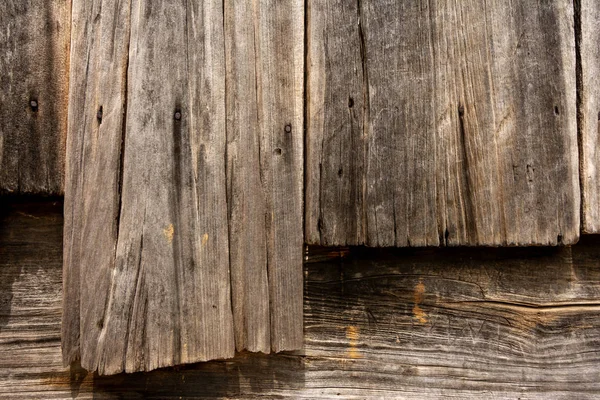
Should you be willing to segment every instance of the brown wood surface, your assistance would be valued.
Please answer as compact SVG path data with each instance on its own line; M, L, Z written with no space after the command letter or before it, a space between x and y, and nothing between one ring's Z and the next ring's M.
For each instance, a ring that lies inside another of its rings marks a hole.
M80 303L65 303L63 329L65 362L80 358L84 368L104 374L152 369L177 364L233 356L234 348L230 295L225 181L224 88L223 15L220 5L213 2L188 8L187 3L109 1L101 4L78 2L73 11L73 59L69 140L65 243L65 299L78 298ZM216 44L207 51L202 48L210 42Z
M428 1L314 1L307 2L307 141L305 233L307 243L327 245L366 244L370 246L550 245L575 243L579 235L579 190L576 109L575 48L572 2L567 0L547 1Z
M100 377L76 367L63 368L60 349L62 203L4 203L0 206L0 397L9 399L134 398L305 398L398 398L591 399L600 397L600 339L600 237L589 236L573 247L512 249L410 249L388 250L310 248L304 268L305 347L299 352L278 355L238 354L234 359L209 362L151 372Z
M263 352L299 349L302 343L302 245L303 132L304 9L302 1L295 0L250 2L231 0L225 2L225 24L227 79L227 164L230 254L232 281L232 297L237 349Z
M600 175L597 170L597 166L600 161L600 155L598 151L598 142L600 138L600 93L598 88L600 84L600 51L597 44L600 39L600 3L592 0L576 0L575 5L577 37L578 85L578 120L581 139L580 144L581 164L582 208L582 231L589 233L600 233Z
M302 185L303 6L299 0L265 3L244 9L232 2L107 1L74 3L67 178L65 202L65 301L63 317L63 353L66 364L80 359L83 368L105 374L151 370L162 367L233 356L235 349L264 352L298 349L302 343Z
M0 192L10 193L59 194L63 193L63 183L67 113L70 23L71 2L66 0L3 0L0 4Z

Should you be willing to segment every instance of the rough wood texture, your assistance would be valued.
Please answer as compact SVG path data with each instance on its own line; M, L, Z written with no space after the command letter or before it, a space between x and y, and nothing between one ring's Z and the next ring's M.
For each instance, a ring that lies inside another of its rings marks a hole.
M58 194L63 192L63 180L65 153L64 148L67 128L68 66L70 30L70 0L3 0L0 5L0 192L47 194Z
M579 198L573 5L569 0L500 2L479 0L463 1L355 1L309 1L307 22L308 48L306 214L306 241L326 245L365 244L372 246L537 245L571 244L579 239Z
M227 161L229 221L231 248L232 295L237 349L267 352L299 349L302 344L302 246L303 134L304 2L298 0L247 2L225 1L225 31L227 54Z
M83 368L105 374L149 370L167 366L233 356L235 348L266 352L300 349L302 341L302 177L303 6L300 0L264 3L249 11L232 2L156 2L106 0L99 2L77 2L73 9L73 39L66 197L63 350L66 364L80 359ZM232 244L230 278L229 240Z
M225 181L225 129L223 23L222 2L208 2L193 6L186 3L105 1L100 4L79 1L74 8L72 89L68 157L65 244L65 300L79 298L80 310L71 300L65 305L64 330L66 363L80 357L83 368L108 374L123 371L149 370L170 365L234 356L234 349L230 294Z
M305 348L300 352L284 355L242 354L231 360L202 363L175 369L107 377L90 374L76 367L63 368L60 351L61 275L61 204L1 204L0 213L0 397L9 399L134 398L225 398L232 399L271 398L309 399L320 398L397 398L592 399L600 397L600 337L600 266L600 237L588 236L572 248L391 250L310 249L305 267Z
M579 131L581 138L580 146L581 160L582 214L582 231L589 233L600 233L600 176L597 171L597 165L600 165L600 155L598 151L598 142L600 138L600 94L598 88L600 84L600 51L597 44L600 39L600 3L592 0L576 0L575 5L577 37L578 85L578 105Z

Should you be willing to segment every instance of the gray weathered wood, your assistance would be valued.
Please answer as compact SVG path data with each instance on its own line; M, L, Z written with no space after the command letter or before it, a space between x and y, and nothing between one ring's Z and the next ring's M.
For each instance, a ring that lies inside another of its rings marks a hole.
M256 37L258 29L255 16L255 2L226 1L225 6L225 29L227 72L227 108L229 117L227 121L227 167L228 209L230 241L230 261L236 350L262 351L266 353L270 352L270 323L267 240L266 236L267 210L267 196L261 174L261 133L259 122L259 94L256 58L257 54Z
M63 182L67 113L70 23L70 0L3 0L0 5L0 192L47 194L59 194L63 192Z
M600 39L600 4L592 0L579 0L575 2L578 55L578 114L581 139L580 145L581 163L582 213L582 231L589 233L600 233L600 176L596 170L600 162L600 155L598 151L598 145L600 126L600 93L598 89L600 85L600 51L597 44Z
M394 250L310 249L305 267L305 347L301 352L285 355L242 354L231 360L215 361L145 373L100 377L75 367L63 368L60 347L62 205L58 203L0 204L0 397L9 399L134 398L223 398L234 399L267 398L311 399L318 398L393 398L436 399L440 398L549 399L592 399L600 397L600 337L600 267L600 237L584 237L579 244L567 248Z
M120 202L121 158L126 97L126 83L130 18L129 2L114 2L102 4L98 2L74 2L72 12L72 33L69 105L69 117L65 182L64 298L66 306L63 312L62 334L64 361L68 363L84 356L84 363L93 363L80 348L81 320L83 316L98 323L103 317L98 309L80 310L80 306L91 307L97 292L90 292L88 300L80 298L80 292L90 286L96 289L99 297L105 297L114 260L114 250L117 238ZM97 339L97 328L88 334ZM107 301L103 302L96 307L104 307Z
M83 368L104 374L144 370L210 359L231 357L234 353L233 322L231 315L225 177L225 74L222 2L189 3L134 2L105 1L100 4L78 2L73 10L74 28L66 207L65 250L65 282L64 355L67 363L80 357Z
M299 349L302 344L302 324L303 40L303 2L295 0L256 4L249 8L232 2L154 2L105 0L97 3L74 4L68 157L65 214L65 310L63 320L63 351L66 364L80 359L83 368L104 374L149 370L167 366L233 356L235 349L268 352Z
M361 244L376 246L498 245L550 245L576 243L579 233L579 198L573 5L570 1L467 1L355 1L309 1L307 24L307 151L305 233L307 242L328 245Z
M233 305L237 349L267 352L299 349L302 343L302 244L303 128L304 12L303 1L296 0L249 2L232 1L225 1L225 29L227 56L227 154L228 196Z

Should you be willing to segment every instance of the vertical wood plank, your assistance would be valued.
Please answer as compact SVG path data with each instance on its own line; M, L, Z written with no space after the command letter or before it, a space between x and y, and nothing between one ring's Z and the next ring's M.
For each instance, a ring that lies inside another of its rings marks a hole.
M304 4L299 0L240 2L228 1L226 9L228 151L228 196L234 317L236 326L236 343L238 350L269 351L295 350L302 346L302 243L303 129L304 54Z
M505 3L479 0L456 3L448 1L406 2L360 0L353 4L332 0L323 2L310 1L307 26L308 42L306 241L328 245L361 244L379 246L492 245L552 245L576 243L579 231L579 200L573 7L569 1Z
M263 158L272 156L262 153L260 124L261 90L259 83L257 56L260 50L259 27L256 18L258 3L232 0L225 3L227 86L227 150L228 208L230 247L230 260L233 309L237 350L259 351L269 353L271 348L268 268L267 225L269 214L267 202L269 187L262 173Z
M62 343L64 362L69 363L81 358L83 363L91 368L97 355L94 347L103 324L104 310L110 285L110 275L114 267L120 205L122 149L126 96L128 53L130 30L130 1L109 0L92 2L74 2L72 12L72 33L68 129L65 194L64 261L64 307L62 329ZM86 319L95 328L85 332L81 323Z
M582 230L587 233L600 233L600 177L595 166L600 165L600 155L597 150L600 130L600 96L597 89L600 84L600 51L597 44L600 37L600 4L594 1L586 0L575 1L576 25L578 40L578 59L579 63L578 78L578 85L579 127L581 138L581 158L582 208Z
M0 3L0 108L0 192L43 194L62 194L64 169L68 90L68 67L71 5L67 0L7 0Z
M73 86L70 111L69 172L66 201L65 300L79 298L80 310L66 306L65 361L71 361L80 354L82 367L104 374L155 369L166 366L234 356L234 345L230 293L225 175L225 76L222 2L187 3L104 0L99 2L75 5L74 18L80 25L73 39Z
M270 0L261 2L258 17L260 51L258 55L261 108L261 154L266 155L260 169L270 185L269 189L267 225L268 271L271 308L271 346L273 351L297 350L301 347L303 338L302 300L303 296L302 254L303 246L302 223L303 161L304 157L303 148L304 40L304 0Z
M302 344L302 244L303 108L303 3L299 0L256 4L213 1L203 3L104 0L74 5L74 19L65 230L65 310L63 322L63 356L66 363L80 358L82 367L104 374L149 370L172 365L233 356L235 349L268 352L299 349Z

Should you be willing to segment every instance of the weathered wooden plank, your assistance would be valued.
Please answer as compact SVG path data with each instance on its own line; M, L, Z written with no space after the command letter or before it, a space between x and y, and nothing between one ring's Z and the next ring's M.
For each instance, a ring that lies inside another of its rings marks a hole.
M574 30L572 2L565 0L548 2L446 1L423 2L369 1L348 2L332 0L309 2L307 22L308 38L306 216L306 241L326 245L364 244L375 246L500 245L550 245L575 243L579 233L579 202Z
M267 239L266 230L269 213L267 201L268 183L263 181L261 165L262 157L261 140L263 136L259 119L259 73L256 60L258 49L256 44L257 40L256 2L226 1L225 6L225 26L227 81L227 169L228 207L232 296L236 349L240 351L244 350L270 352L270 319Z
M97 340L103 316L106 299L110 285L110 275L114 265L115 248L118 232L118 218L120 211L120 195L123 131L125 118L128 53L130 29L130 2L108 2L74 2L72 12L72 34L69 106L69 117L66 166L64 262L64 300L66 305L63 311L62 333L64 361L69 363L81 358L88 367L93 368L95 355L86 354L86 335ZM95 329L86 333L82 328L83 317L97 325ZM94 308L93 301L97 296L105 298Z
M284 355L242 354L231 360L210 362L152 372L102 377L62 366L58 320L61 310L61 204L28 204L2 203L0 219L0 398L165 398L194 397L243 399L272 397L296 399L333 398L409 398L594 399L600 395L598 376L600 369L599 327L600 281L600 237L586 236L577 245L567 248L383 250L309 248L309 259L305 266L305 348L300 352Z
M297 0L249 6L225 2L188 3L134 2L105 1L74 6L73 61L69 129L65 235L65 269L64 358L67 363L80 359L82 367L105 374L136 371L233 356L235 348L266 352L299 349L302 344L302 301L303 63L303 3ZM229 240L231 244L231 281Z
M304 11L303 2L298 0L246 2L227 1L225 10L227 61L227 77L228 195L233 303L237 349L267 352L299 349L302 344L302 250L303 131Z
M255 16L259 50L257 54L259 93L259 118L261 130L261 173L268 190L266 215L269 289L271 312L271 349L276 352L301 349L303 342L303 313L302 304L303 282L302 268L303 238L303 227L304 137L303 125L304 103L304 0L269 0L260 2Z
M73 12L74 24L72 86L65 238L65 362L71 362L80 357L83 368L108 374L126 371L148 370L170 365L234 356L234 344L230 297L225 176L225 69L223 45L223 14L221 1L198 4L157 2L134 2L105 1L100 3L77 4ZM73 304L69 299L79 299L80 310Z
M67 115L70 21L70 2L63 0L5 0L0 5L0 110L0 192L47 194L59 194L63 192L63 180Z
M578 116L580 137L582 202L582 231L589 233L600 233L600 182L597 167L600 162L600 155L597 150L598 145L600 125L600 97L597 89L600 82L600 52L597 45L600 35L600 6L597 2L588 0L577 0L575 4L577 39L577 48L578 68L577 72L578 84Z
M81 303L80 292L86 282L101 293L106 293L109 283L110 265L114 265L114 249L117 237L120 200L121 158L126 97L126 81L129 39L130 11L129 2L109 2L91 2L74 2L72 10L72 32L67 153L65 180L64 301L69 305L64 308L62 327L63 351L65 362L69 363L81 357L80 345L81 319L83 315L94 317L96 324L102 317L97 315L101 310L80 310ZM91 265L87 277L84 267ZM94 298L96 293L90 292L90 297Z

